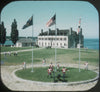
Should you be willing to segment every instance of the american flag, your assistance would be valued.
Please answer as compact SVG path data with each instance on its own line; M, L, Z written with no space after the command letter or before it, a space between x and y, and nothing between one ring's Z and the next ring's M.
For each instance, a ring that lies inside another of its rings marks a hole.
M51 27L52 25L56 24L56 13L46 24L47 27Z
M79 24L81 24L81 19L80 17Z
M81 19L80 17L79 21L78 32L79 34L80 31Z

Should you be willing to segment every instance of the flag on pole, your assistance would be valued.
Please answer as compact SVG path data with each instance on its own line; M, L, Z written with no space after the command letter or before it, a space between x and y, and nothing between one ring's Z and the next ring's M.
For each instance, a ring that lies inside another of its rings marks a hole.
M81 17L79 20L78 30L78 34L80 32L80 28L81 22Z
M78 26L78 34L80 31L80 26Z
M33 25L33 15L26 23L23 27L22 29L24 29L32 25Z
M56 13L46 24L47 27L51 27L52 25L56 24Z
M79 26L81 23L81 17L79 20Z

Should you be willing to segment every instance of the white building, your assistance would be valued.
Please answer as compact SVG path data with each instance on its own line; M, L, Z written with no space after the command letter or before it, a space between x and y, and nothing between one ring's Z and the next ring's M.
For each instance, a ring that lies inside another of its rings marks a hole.
M39 47L49 47L47 46L54 48L55 48L55 46L58 48L76 48L79 42L79 34L76 33L78 32L73 31L71 27L70 30L66 29L67 30L61 30L57 29L57 36L55 36L55 30L50 30L49 28L49 31L43 32L43 30L41 30L41 32L38 37L38 43ZM83 38L82 31L82 29L80 33L81 33L81 47L83 47L83 45L84 39L83 40L84 36Z
M16 47L30 47L34 44L35 44L34 40L33 42L31 38L20 38L16 43Z
M68 36L55 36L57 37L53 36L38 36L38 43L39 47L46 47L51 46L53 49L56 45L56 47L61 48L61 47L68 48ZM56 39L56 40L55 41L55 39Z

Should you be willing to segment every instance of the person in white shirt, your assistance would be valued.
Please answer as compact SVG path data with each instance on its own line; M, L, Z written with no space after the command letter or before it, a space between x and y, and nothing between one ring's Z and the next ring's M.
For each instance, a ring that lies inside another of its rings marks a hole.
M52 63L52 61L50 65L51 71L53 71L53 67L54 67Z
M59 62L57 65L57 71L59 71L60 65L59 67Z
M85 65L85 69L88 70L88 62L87 62L83 65Z
M50 67L49 68L47 71L48 71L48 76L52 77L51 76L51 71L52 71Z
M24 60L23 65L23 69L26 69L26 62Z
M44 66L46 62L45 57L42 62L42 63Z

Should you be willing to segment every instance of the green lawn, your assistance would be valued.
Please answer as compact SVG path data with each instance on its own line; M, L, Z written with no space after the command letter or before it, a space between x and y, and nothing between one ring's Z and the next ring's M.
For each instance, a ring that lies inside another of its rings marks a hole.
M57 62L64 63L62 64L73 63L78 64L79 60L78 62L79 53L78 49L57 49ZM5 58L4 55L1 55L1 60L4 61L5 65L10 65L14 64L14 65L18 64L22 64L22 62L26 61L26 63L31 63L32 61L32 51L29 51L25 52L20 52L19 51L18 56L14 56L13 53L10 57L8 54ZM55 49L47 49L43 48L45 49L38 49L33 51L34 54L33 59L34 57L33 63L37 63L41 64L42 62L42 60L44 57L49 65L51 61L52 62L54 63L55 59ZM86 61L90 62L89 63L89 65L93 65L98 66L99 64L99 51L95 50L87 50L87 51L83 49L81 49L81 64L82 64ZM13 49L9 47L10 48L6 47L8 48L5 47L6 50L7 48L7 51ZM23 49L25 49L24 47Z
M52 78L46 76L48 75L47 71L48 67L39 67L41 68L37 67L39 68L33 68L34 70L33 74L31 71L31 68L24 70L20 70L15 73L17 76L22 78L25 79L36 81L49 82L53 82L54 81L54 77L52 72ZM76 68L66 68L70 70L66 72L66 73L65 81L67 82L71 82L80 81L92 79L96 77L98 75L96 73L89 70L87 70L81 69L81 72L78 72L80 71ZM62 71L58 72L55 73L55 78L56 82L62 82L63 80L63 76ZM60 79L57 78L58 73L59 74L61 75ZM60 70L62 69L60 66Z

